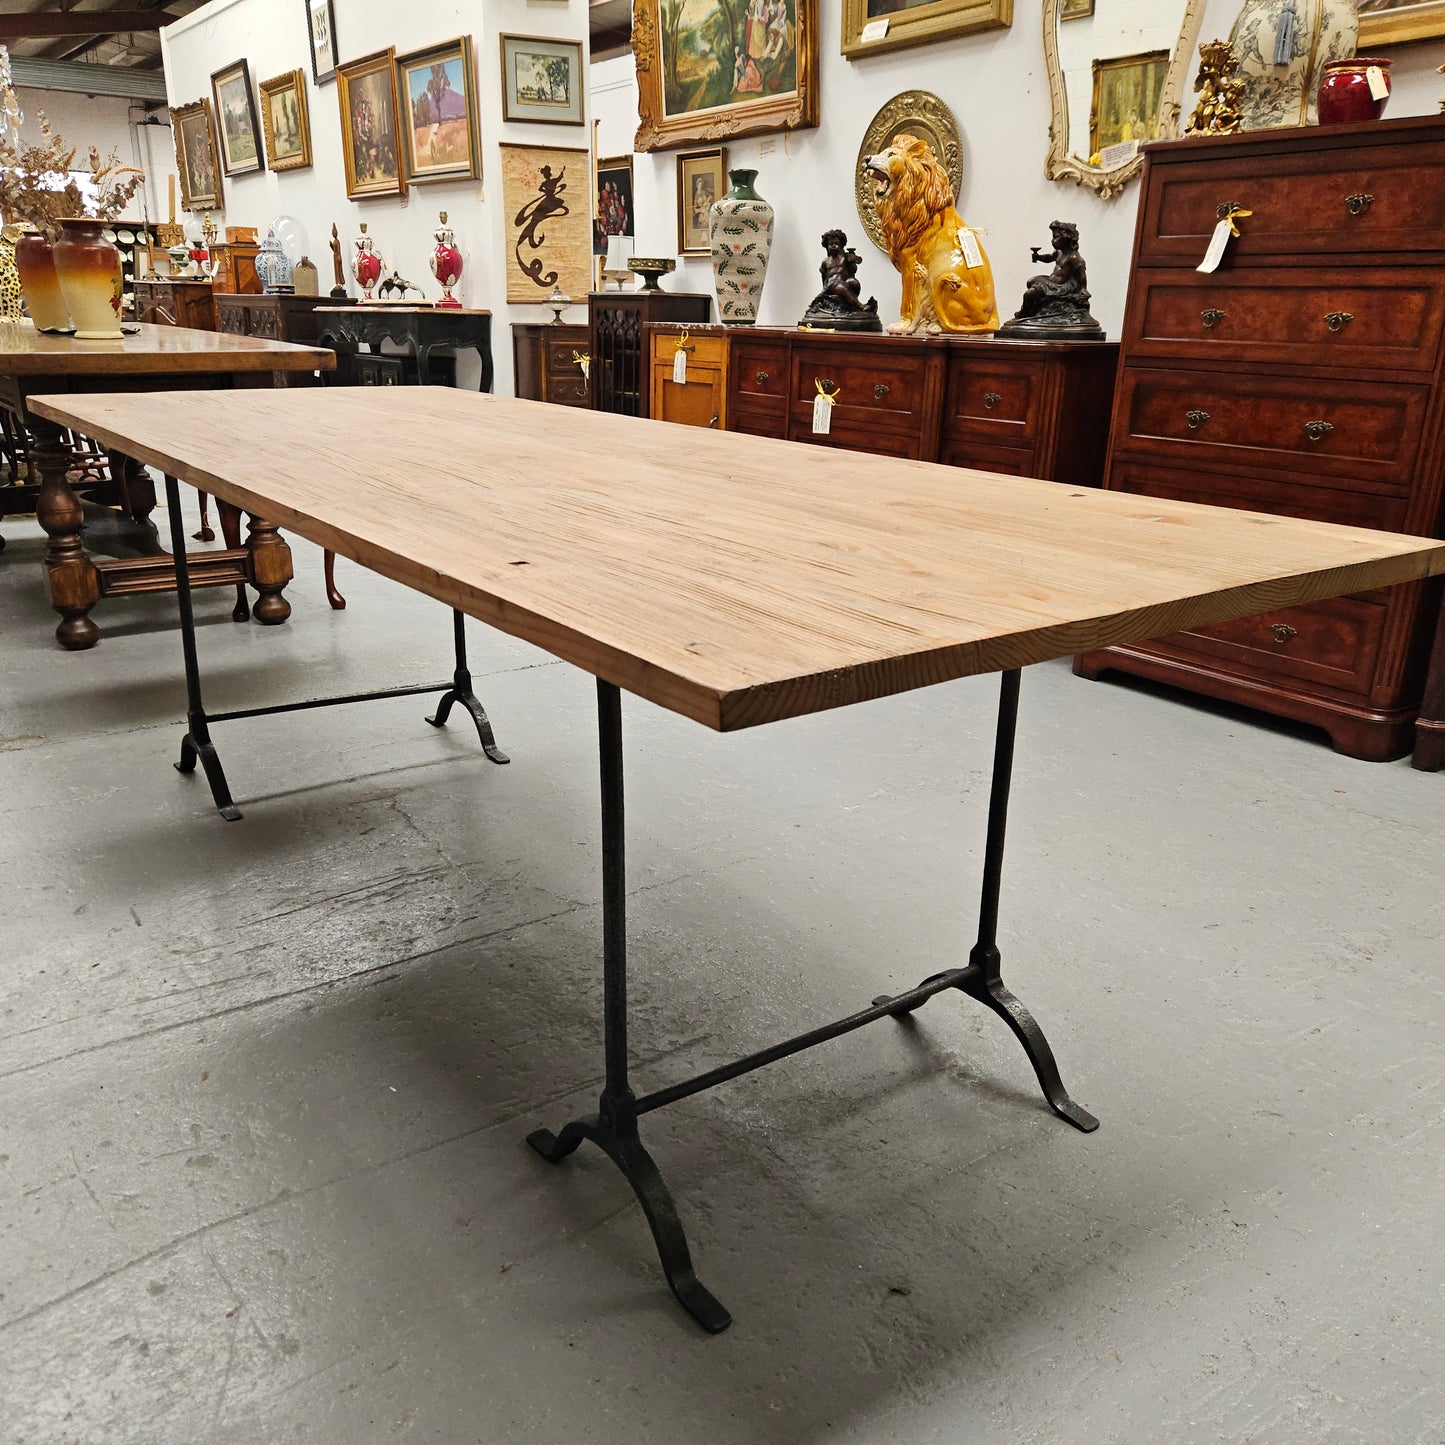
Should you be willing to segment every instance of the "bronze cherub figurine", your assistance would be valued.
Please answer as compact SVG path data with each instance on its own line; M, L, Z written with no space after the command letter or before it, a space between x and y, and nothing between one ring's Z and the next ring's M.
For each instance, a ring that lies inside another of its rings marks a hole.
M998 335L1040 339L1103 340L1105 333L1090 312L1086 265L1080 253L1077 224L1055 220L1051 224L1052 248L1047 252L1037 246L1030 249L1034 262L1053 262L1053 271L1032 278L1027 282L1021 305L1014 317L999 328Z
M847 236L841 229L831 229L820 238L827 254L820 266L822 289L809 306L799 326L865 332L881 332L883 328L879 317L876 299L872 298L865 304L860 301L861 287L855 275L862 260L856 251L847 245Z

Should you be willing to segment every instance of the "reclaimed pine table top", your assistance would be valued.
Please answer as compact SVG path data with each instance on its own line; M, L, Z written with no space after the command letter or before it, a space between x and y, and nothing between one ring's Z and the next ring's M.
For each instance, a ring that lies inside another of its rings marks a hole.
M327 349L189 328L140 324L136 333L117 340L86 340L39 332L30 321L0 324L0 375L31 376L193 374L331 370L335 365L335 353Z
M1445 544L1421 538L1069 486L426 386L220 393L68 396L34 400L36 411L535 645L631 692L721 731L742 728L995 670L1445 572Z

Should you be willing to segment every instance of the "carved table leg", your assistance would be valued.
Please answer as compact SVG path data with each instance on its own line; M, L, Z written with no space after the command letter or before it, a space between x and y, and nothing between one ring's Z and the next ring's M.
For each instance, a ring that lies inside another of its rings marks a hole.
M110 456L112 472L118 481L125 509L136 524L153 528L151 517L157 503L155 483L146 467L134 459L113 451Z
M344 610L347 605L345 597L336 589L334 577L335 553L327 549L323 554L325 587L329 604L333 610Z
M49 422L33 417L29 423L32 440L30 457L40 476L40 490L36 506L38 520L50 540L45 558L52 604L63 618L56 630L57 641L68 650L83 650L94 646L101 633L88 614L99 599L99 581L97 571L84 549L81 536L82 512L66 475L70 452L62 429Z
M294 575L292 558L289 546L281 537L275 524L251 515L247 545L252 555L254 585L259 595L254 610L256 620L267 625L276 625L285 622L291 614L291 605L281 594Z
M233 504L218 500L217 506L226 548L235 549L241 547L241 510ZM237 601L232 613L232 621L243 622L249 620L251 613L245 583L237 583ZM206 526L203 531L211 530ZM202 536L198 532L197 540Z
M215 540L215 533L210 523L209 514L209 494L201 490L198 494L199 499L200 519L201 525L197 533L193 534L193 539L207 542Z

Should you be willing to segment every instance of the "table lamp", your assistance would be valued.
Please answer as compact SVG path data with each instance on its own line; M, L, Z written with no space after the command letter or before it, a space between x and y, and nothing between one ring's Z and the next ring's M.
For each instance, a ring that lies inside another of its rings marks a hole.
M622 279L630 275L628 264L634 249L634 238L618 235L610 235L604 262L604 274L613 278L619 291L623 289Z

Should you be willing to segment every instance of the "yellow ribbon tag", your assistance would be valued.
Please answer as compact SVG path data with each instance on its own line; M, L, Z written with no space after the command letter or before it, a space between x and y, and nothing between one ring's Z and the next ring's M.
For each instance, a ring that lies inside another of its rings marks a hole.
M1237 238L1241 233L1235 222L1236 218L1248 217L1253 215L1253 211L1244 207L1230 206L1226 214L1222 219L1228 222L1231 234Z
M821 380L816 380L815 383L817 390L819 396L827 401L830 406L834 404L841 388L836 388L831 392L826 390Z
M840 389L836 388L831 392L826 390L821 380L815 380L817 394L814 399L812 417L812 431L814 435L830 435L832 412Z

